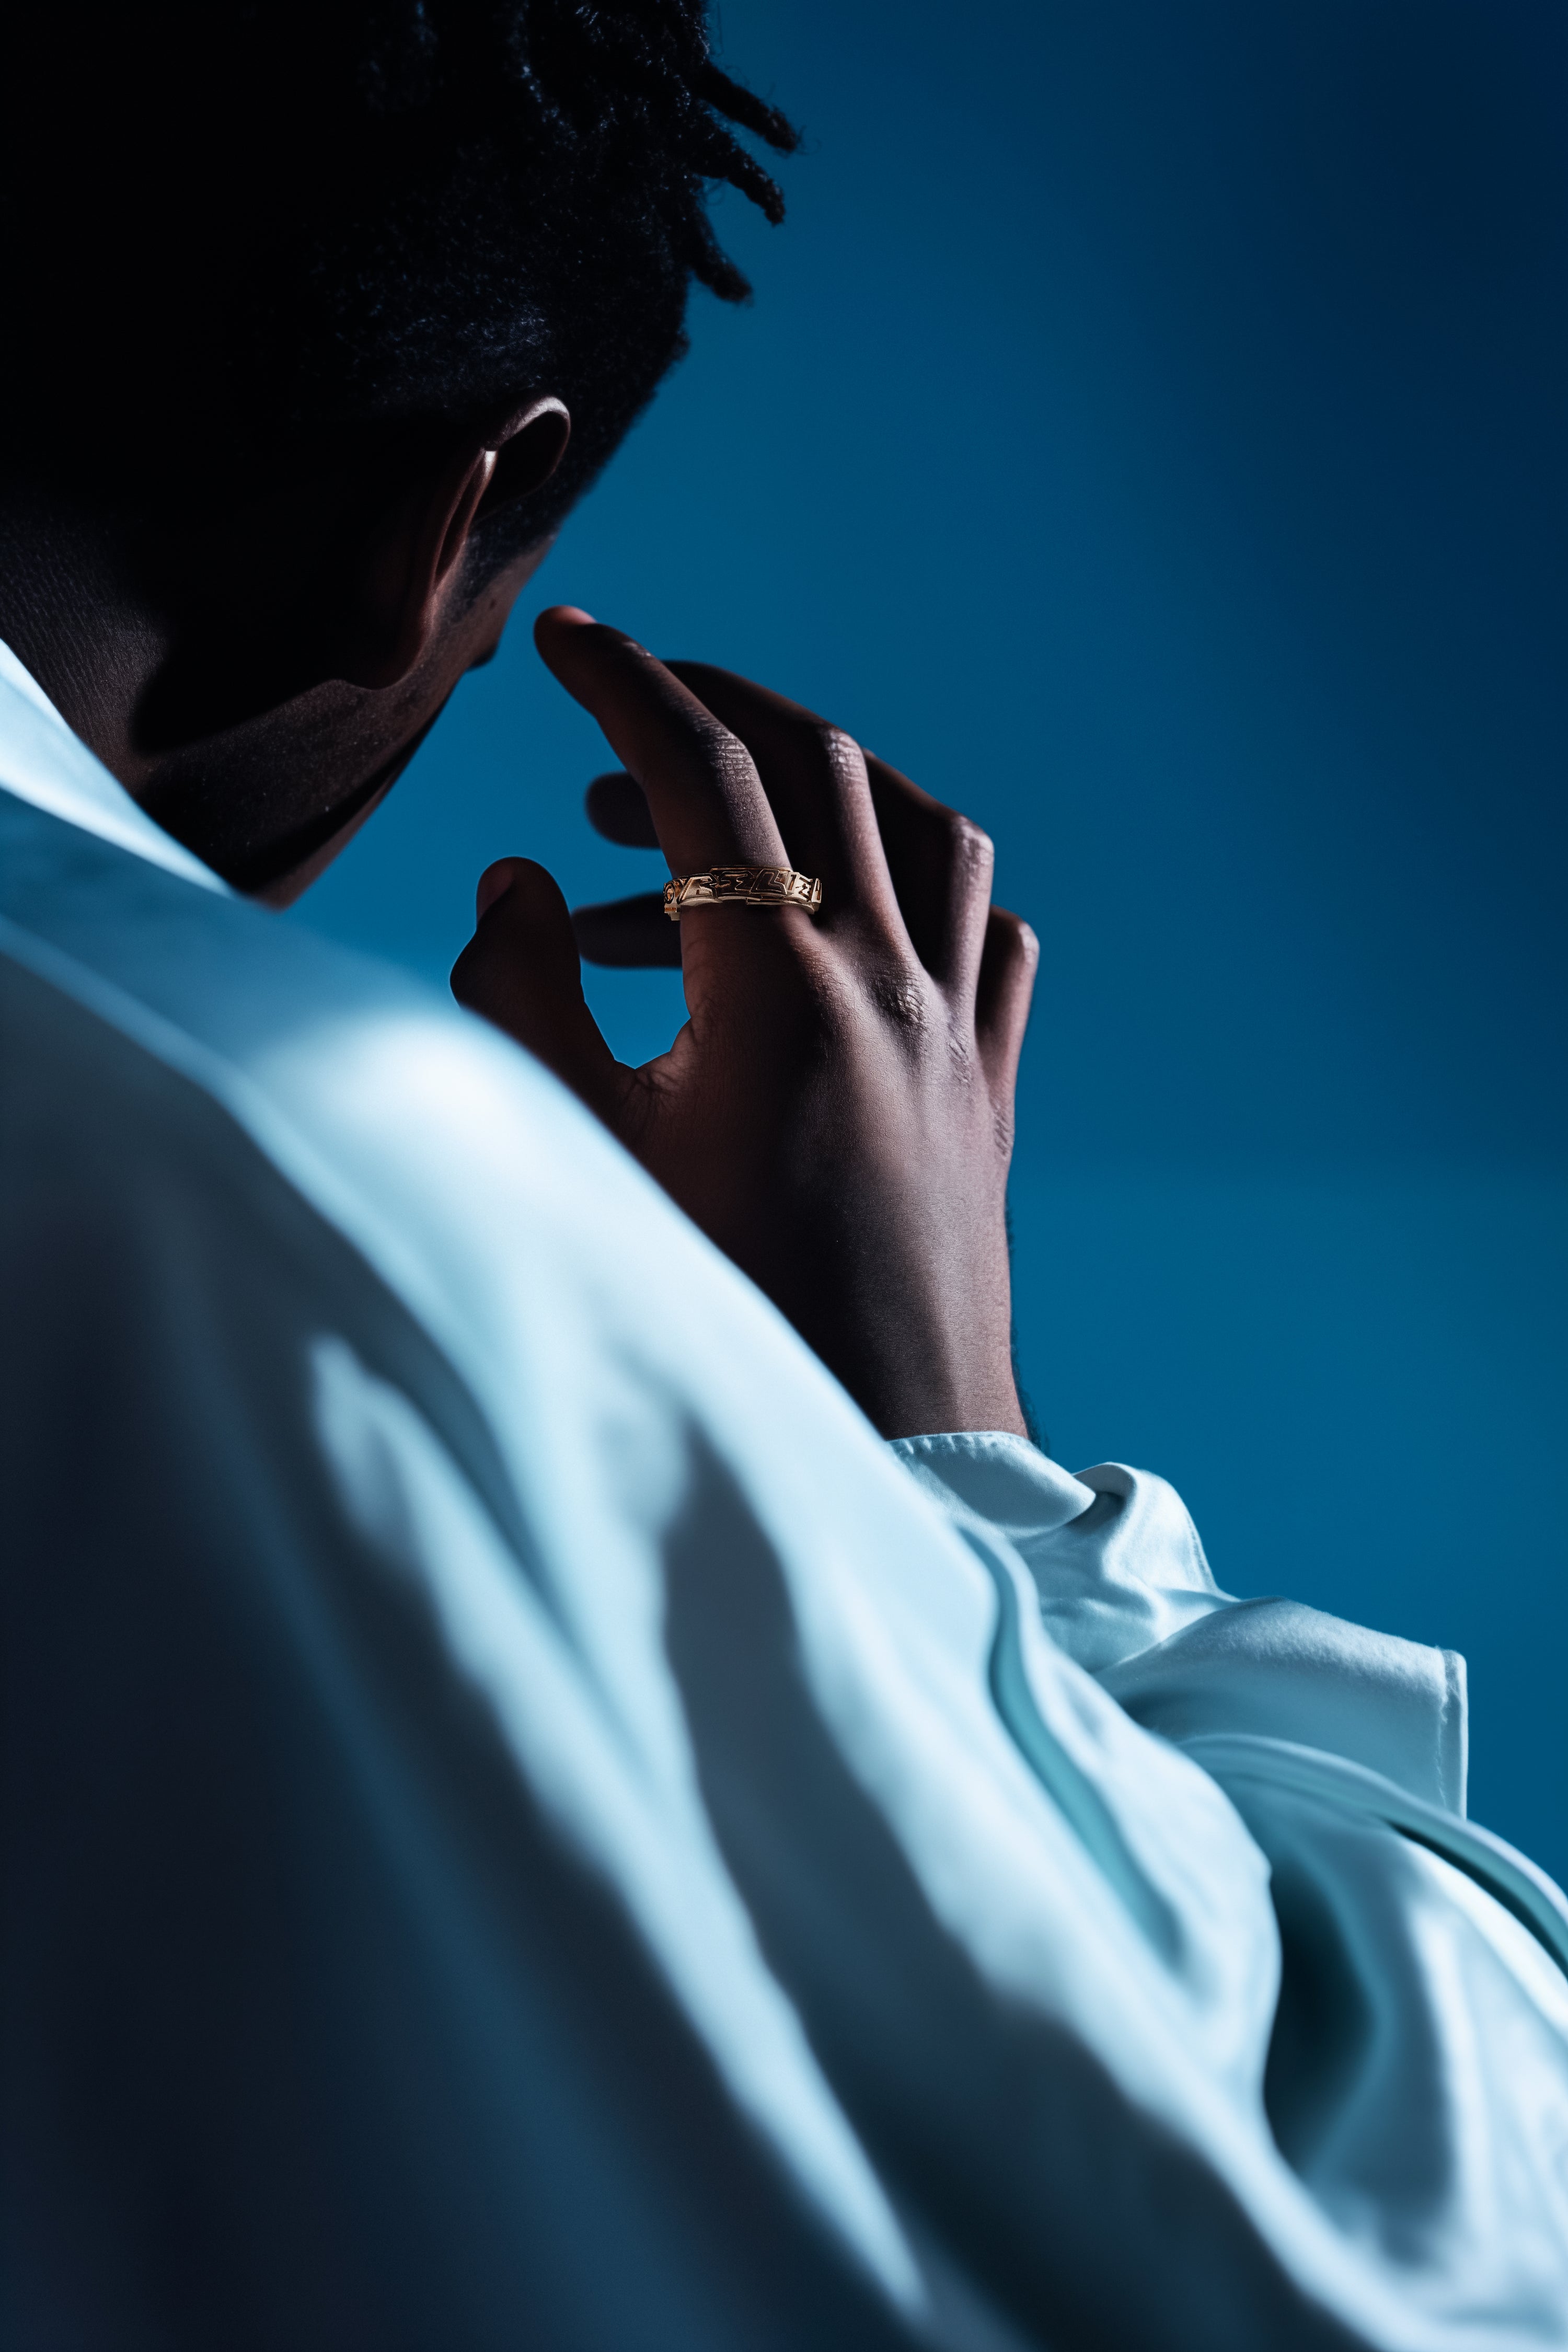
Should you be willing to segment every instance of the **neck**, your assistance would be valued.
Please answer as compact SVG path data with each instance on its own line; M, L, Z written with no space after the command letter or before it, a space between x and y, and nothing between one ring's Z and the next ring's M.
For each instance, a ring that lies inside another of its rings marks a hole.
M210 538L116 532L104 521L21 498L0 501L0 634L82 740L154 821L238 889L280 905L298 896L358 830L416 752L463 674L493 653L515 596L549 550L542 541L452 604L451 613L409 672L384 688L353 685L333 670L310 614L331 608L324 572L285 500L216 526Z
M0 635L39 684L68 723L134 796L153 765L134 749L134 714L167 652L167 639L151 612L127 591L111 532L87 518L17 495L0 502Z

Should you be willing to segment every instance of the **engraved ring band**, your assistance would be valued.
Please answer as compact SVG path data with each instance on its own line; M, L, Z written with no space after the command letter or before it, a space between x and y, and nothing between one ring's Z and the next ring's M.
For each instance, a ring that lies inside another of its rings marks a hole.
M814 913L821 905L821 881L787 867L766 866L721 866L699 874L670 878L663 894L664 914L678 923L689 907L733 904L750 907L798 907Z

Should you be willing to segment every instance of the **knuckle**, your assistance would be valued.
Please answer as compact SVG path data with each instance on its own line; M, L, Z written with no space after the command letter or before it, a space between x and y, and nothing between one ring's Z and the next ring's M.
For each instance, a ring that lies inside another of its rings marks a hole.
M996 909L992 916L1000 945L1008 961L1031 973L1038 965L1040 951L1037 936L1030 925L1021 918L1005 910Z
M799 751L827 774L837 779L853 779L863 773L863 754L858 741L836 723L805 713L792 722L792 728Z
M886 965L875 969L868 977L867 992L871 1004L881 1022L908 1050L918 1050L925 1045L932 1025L931 1010L927 992L920 979L900 966Z
M989 835L973 820L957 811L947 811L944 819L949 860L963 880L975 887L983 881L988 884L994 863L994 845Z
M911 1037L922 1037L929 1026L929 1014L922 992L916 983L907 978L886 982L879 991L878 1000L884 1017L897 1028Z
M701 728L704 751L722 789L729 794L754 788L758 780L754 763L745 745L716 720L710 720Z
M1026 968L1032 972L1037 968L1040 959L1040 945L1038 938L1032 927L1020 919L1018 929L1018 949L1020 956Z
M859 745L846 730L830 722L821 721L816 723L817 740L821 753L826 762L835 769L858 769L863 761Z

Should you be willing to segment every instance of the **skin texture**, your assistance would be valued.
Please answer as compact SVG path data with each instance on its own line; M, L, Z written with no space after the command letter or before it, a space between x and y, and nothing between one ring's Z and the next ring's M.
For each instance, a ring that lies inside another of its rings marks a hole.
M198 482L112 517L35 488L0 502L0 631L84 740L151 816L237 887L276 905L291 903L363 823L417 749L464 672L492 656L518 593L549 551L545 541L500 569L484 561L486 509L502 463L512 499L543 484L563 455L571 425L562 403L544 397L427 452L323 452L246 496L205 497Z
M500 859L480 879L476 937L454 971L454 992L554 1068L722 1248L772 1296L885 1433L1025 1426L1012 1377L1005 1195L1016 1068L1037 955L1027 927L990 905L991 845L976 829L806 710L723 670L657 661L630 639L565 606L541 615L536 642L561 683L597 719L625 768L592 788L590 815L613 836L658 845L677 874L723 863L792 864L823 880L822 910L694 909L676 929L647 898L571 915L552 877L525 858ZM295 898L373 811L433 725L462 673L489 658L545 543L499 564L486 541L496 491L525 498L560 461L570 422L548 396L421 451L306 462L248 499L178 496L114 514L35 486L0 494L0 631L84 740L154 819L237 887L276 905ZM583 1002L579 950L605 962L681 962L690 1018L669 1052L638 1071L616 1064Z
M678 875L727 863L792 865L822 879L822 910L701 907L669 926L655 898L584 911L577 928L550 875L526 858L500 860L480 880L477 935L453 972L454 992L555 1068L712 1238L771 1296L887 1435L965 1428L1026 1429L1011 1371L1009 1272L1004 1213L1016 1077L1037 955L1028 927L989 903L993 845L980 831L811 712L729 672L687 662L663 666L630 639L568 606L541 615L536 642L553 672L601 725L626 770L594 788L602 821L622 839L654 838ZM689 1019L668 1052L638 1070L616 1063L582 997L579 943L604 961L666 961L678 936Z

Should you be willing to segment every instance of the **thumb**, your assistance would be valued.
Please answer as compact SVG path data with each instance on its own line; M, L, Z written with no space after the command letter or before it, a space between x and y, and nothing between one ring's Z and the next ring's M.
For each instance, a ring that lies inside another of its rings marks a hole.
M486 870L477 888L477 932L453 968L449 983L457 1001L499 1027L542 1061L605 1122L613 1125L622 1095L622 1071L584 1000L578 949L565 899L551 874L533 861L516 857L500 860Z

